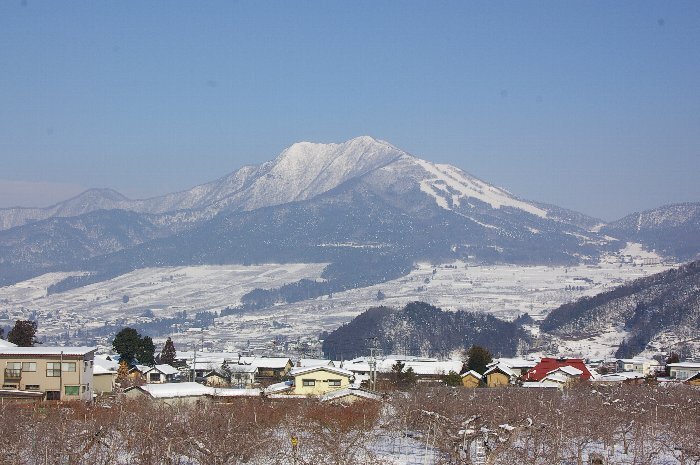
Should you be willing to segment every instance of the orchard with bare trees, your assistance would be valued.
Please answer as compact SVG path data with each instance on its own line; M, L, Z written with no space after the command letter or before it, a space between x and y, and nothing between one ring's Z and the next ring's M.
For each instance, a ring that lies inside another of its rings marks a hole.
M212 465L255 464L292 465L323 464L404 464L581 465L585 464L656 465L700 465L700 390L689 386L619 385L604 386L582 383L564 391L520 388L474 389L439 387L418 387L407 392L394 391L387 394L383 402L360 402L347 406L321 403L313 399L230 398L225 402L207 400L191 404L169 405L148 400L110 399L87 405L78 403L22 405L0 404L0 436L3 440L0 462L25 465L72 464L119 465L123 464Z

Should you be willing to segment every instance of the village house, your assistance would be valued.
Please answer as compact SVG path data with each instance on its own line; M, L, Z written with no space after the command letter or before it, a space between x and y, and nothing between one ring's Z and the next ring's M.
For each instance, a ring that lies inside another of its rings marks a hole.
M498 364L490 368L483 374L486 379L486 383L488 387L493 387L513 385L518 378L514 372L509 367L504 364Z
M93 374L93 390L96 395L107 394L114 392L115 385L118 372L118 363L109 359L105 356L95 355L94 359Z
M355 375L351 371L335 367L321 366L316 367L296 368L292 369L288 374L293 380L293 388L290 392L294 395L313 396L320 396L329 392L343 389L349 387Z
M461 375L462 384L464 387L468 387L472 388L479 387L483 381L483 376L477 372L473 370L469 370Z
M687 362L672 363L667 365L669 372L670 378L676 379L682 381L686 380L700 373L700 362Z
M635 372L640 373L645 376L656 375L656 373L663 370L663 366L658 361L651 359L646 359L637 358L633 359L618 359L616 363L616 372Z
M94 354L97 348L91 347L2 347L0 351L0 364L3 368L2 373L2 390L31 391L41 393L44 400L58 400L63 401L74 400L91 401L93 394L93 380Z
M685 383L689 384L693 386L700 386L700 373L698 373L690 377L685 380Z
M394 366L398 361L404 364L403 370L411 369L416 376L417 383L442 383L443 377L453 371L460 374L462 367L462 362L458 360L439 360L430 358L411 356L389 355L376 359L376 373L387 374L391 373ZM360 357L344 362L341 367L351 371L360 379L367 379L370 372L370 359L367 357Z
M227 374L224 373L220 370L213 370L208 373L204 375L203 379L205 385L215 387L226 387L230 386L230 379Z
M281 379L288 375L289 372L293 367L291 359L284 357L257 357L252 359L250 364L257 368L256 379L262 382L269 382Z
M546 377L550 373L558 368L562 367L569 366L581 371L580 379L585 380L589 380L593 377L581 358L542 358L537 365L525 373L523 379L526 381L540 381Z
M229 365L228 367L231 374L230 382L232 387L237 388L252 388L256 382L255 376L257 372L257 368L251 365L237 364L235 365Z
M556 383L562 388L571 384L576 381L581 379L583 371L572 366L566 365L567 366L562 366L550 371L546 375L540 382L545 382Z
M194 382L184 382L181 383L147 384L140 386L133 386L125 389L124 394L127 398L137 399L142 398L148 398L156 400L167 405L175 405L181 403L185 404L194 403L203 399L203 397L214 392L213 388Z
M517 377L522 377L525 373L531 369L536 366L539 360L519 358L498 358L487 365L487 369L499 364L507 366L513 374Z
M158 364L143 371L143 375L147 383L152 384L156 384L169 383L174 381L179 372L177 369L167 364Z

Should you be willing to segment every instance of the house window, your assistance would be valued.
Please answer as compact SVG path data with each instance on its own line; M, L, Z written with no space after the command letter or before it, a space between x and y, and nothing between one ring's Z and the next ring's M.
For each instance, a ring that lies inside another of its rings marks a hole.
M149 377L150 382L159 382L160 380L160 374L158 373L151 373L150 372Z
M22 363L20 362L7 362L6 368L4 374L5 378L15 379L21 377L21 373Z
M78 396L80 393L80 386L64 386L64 389L65 395L70 396Z
M36 372L36 363L34 362L23 362L22 365L22 371L27 372Z
M74 362L63 362L63 372L75 372L76 370L76 363Z
M339 379L332 379L328 380L328 385L331 386L337 387L341 386L341 380Z
M46 400L49 401L56 400L60 400L60 391L46 391Z
M311 379L303 379L302 381L302 385L305 386L315 386L315 380Z
M48 377L60 377L61 375L61 364L57 362L48 362L47 364L46 375ZM48 398L47 396L47 400L53 400Z
M88 361L84 361L84 372L86 372L88 367Z
M2 385L3 389L17 389L18 387L18 385L14 384L4 384Z
M40 386L38 385L26 385L25 388L27 390L40 390Z

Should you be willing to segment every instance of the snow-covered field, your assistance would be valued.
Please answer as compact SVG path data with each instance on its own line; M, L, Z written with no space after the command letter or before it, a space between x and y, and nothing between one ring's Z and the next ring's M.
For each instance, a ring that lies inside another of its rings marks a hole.
M151 268L137 270L110 280L57 294L47 295L48 287L70 275L70 273L51 273L7 287L0 288L0 302L8 313L1 323L8 324L17 318L27 317L36 311L40 325L40 332L51 333L77 327L94 327L124 319L128 322L135 321L148 310L156 317L168 317L184 310L190 314L204 310L217 310L239 304L241 296L255 288L274 288L305 278L318 280L326 264L311 264L199 266Z
M197 334L185 333L176 335L181 344L204 340L213 348L244 347L250 340L259 343L274 340L296 340L302 337L315 337L322 331L331 331L370 307L380 305L400 307L411 301L424 301L447 310L465 310L490 313L505 319L513 319L526 312L536 320L541 320L555 307L585 295L594 295L634 279L663 271L670 266L661 264L639 265L640 252L630 245L628 257L611 257L598 264L567 267L532 266L473 266L460 262L438 265L419 263L412 272L396 280L299 302L217 318L215 324ZM94 328L119 321L126 324L143 321L145 311L156 317L169 317L184 310L190 315L197 311L216 311L238 304L242 295L255 288L273 288L304 278L319 279L325 264L203 266L152 268L137 270L114 279L58 294L46 296L48 286L64 278L66 273L53 273L0 289L0 300L9 311L7 315L0 314L0 324L9 324L15 319L36 314L40 322L40 332L46 335L63 333L69 328ZM603 356L625 336L612 327L610 332L594 340L574 341L559 345L562 353L585 353ZM386 297L377 300L379 291Z

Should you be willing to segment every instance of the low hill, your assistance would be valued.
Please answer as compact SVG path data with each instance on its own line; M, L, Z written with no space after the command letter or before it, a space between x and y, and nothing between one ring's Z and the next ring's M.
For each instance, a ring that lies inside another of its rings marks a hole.
M514 323L504 321L490 315L460 311L454 312L445 311L424 302L412 302L399 310L386 307L371 308L324 337L323 349L325 356L348 358L367 355L369 347L376 342L376 346L385 354L404 353L411 355L436 356L447 356L453 351L476 345L485 346L493 355L504 356L515 356L520 343L529 342L528 334Z

